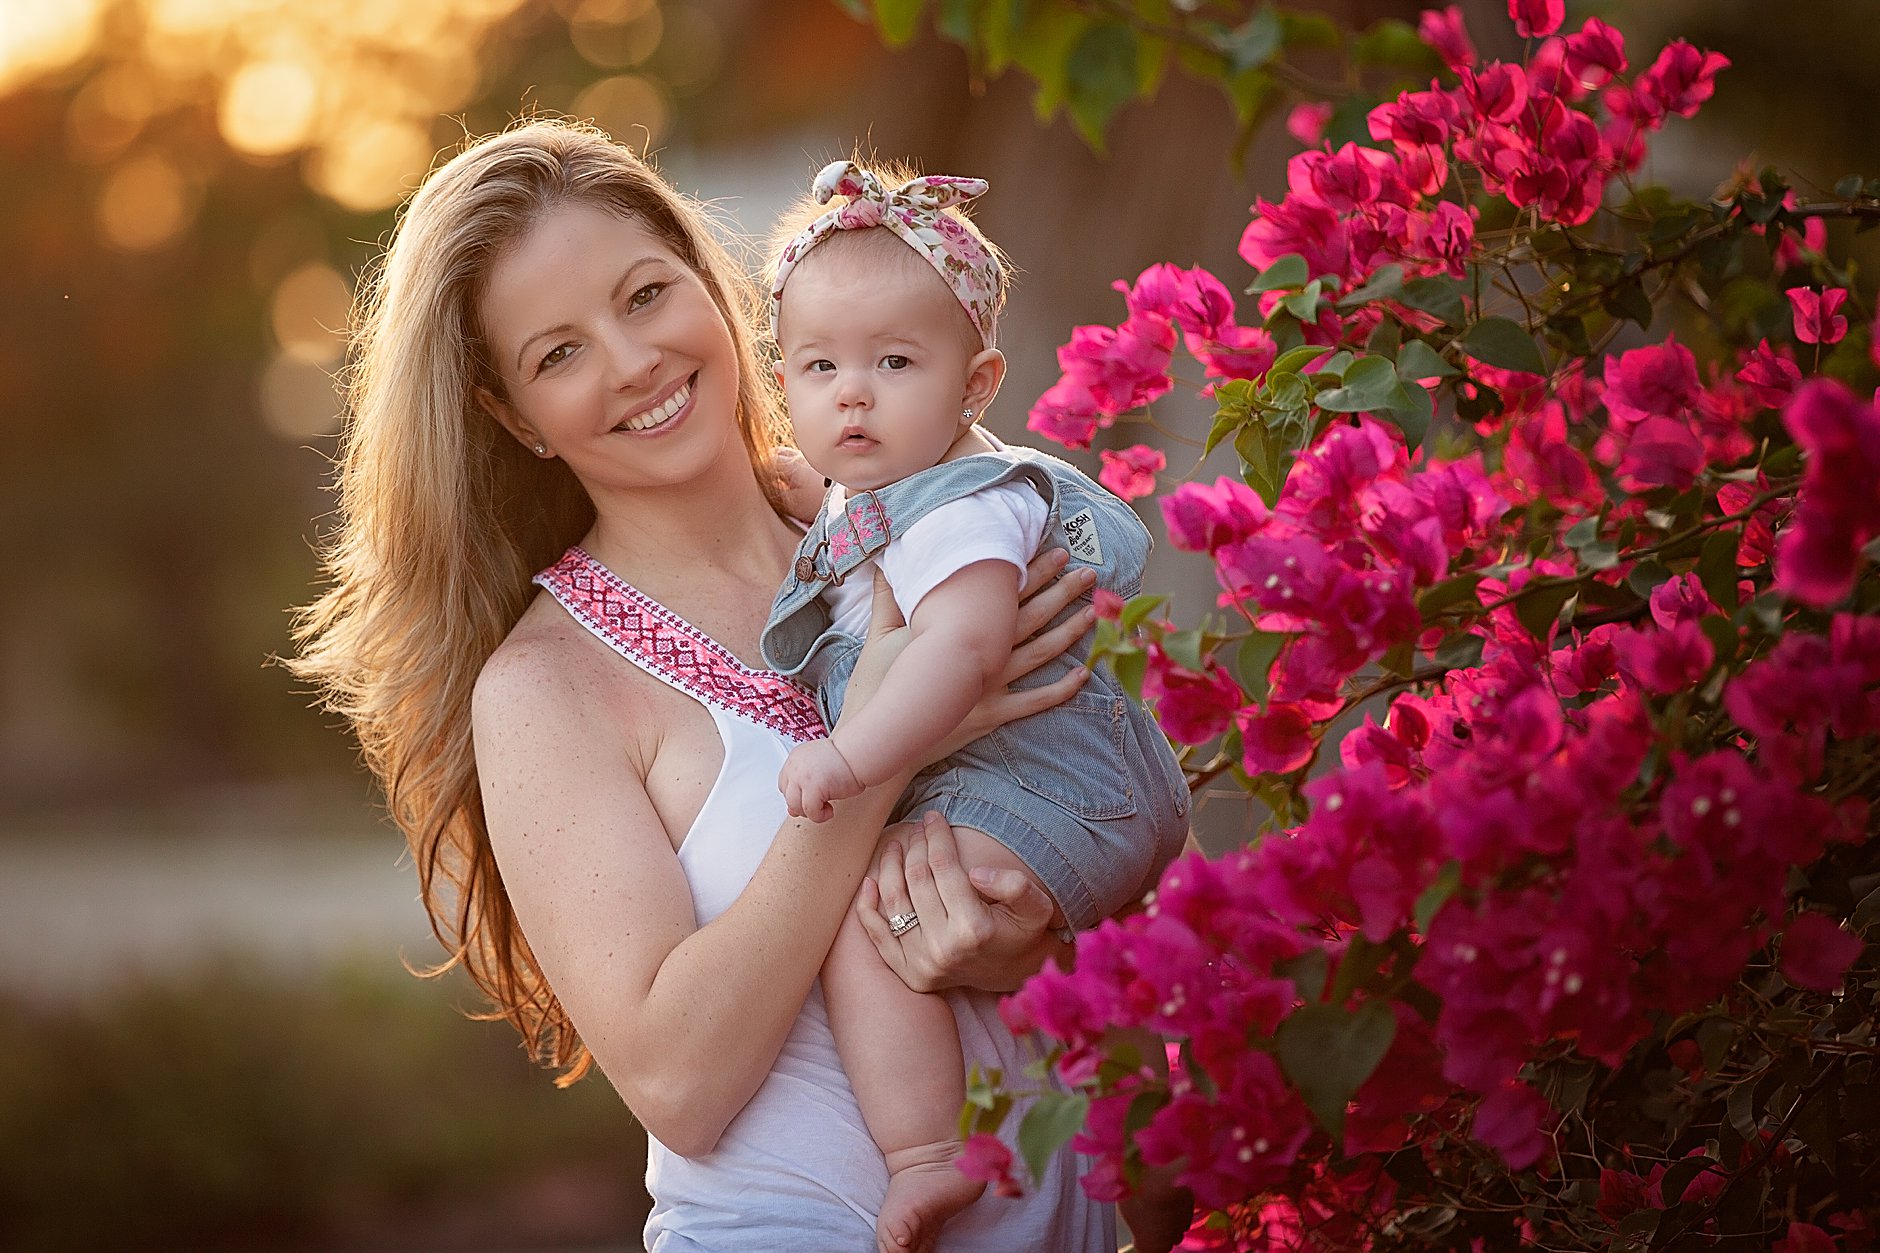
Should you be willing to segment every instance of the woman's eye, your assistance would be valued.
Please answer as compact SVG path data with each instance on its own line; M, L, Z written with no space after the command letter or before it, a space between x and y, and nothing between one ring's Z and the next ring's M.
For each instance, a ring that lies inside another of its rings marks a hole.
M545 369L558 364L572 354L574 346L568 343L564 343L556 346L543 356L537 369Z
M907 368L909 364L908 358L902 355L891 354L883 358L883 365L889 370L899 370Z
M629 307L637 309L652 303L664 289L665 283L650 283L635 291L629 300Z

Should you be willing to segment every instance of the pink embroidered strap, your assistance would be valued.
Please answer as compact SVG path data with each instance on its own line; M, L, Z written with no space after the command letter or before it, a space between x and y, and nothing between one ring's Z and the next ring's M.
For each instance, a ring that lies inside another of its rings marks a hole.
M631 586L576 545L532 581L546 589L575 618L618 653L695 698L770 729L798 743L824 736L825 728L813 699L804 688L779 674L749 668L710 637Z

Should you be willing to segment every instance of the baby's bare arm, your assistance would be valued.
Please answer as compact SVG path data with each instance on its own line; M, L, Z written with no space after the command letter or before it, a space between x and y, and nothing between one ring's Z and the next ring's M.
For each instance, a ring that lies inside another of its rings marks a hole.
M832 739L860 782L872 785L924 760L932 746L951 734L1002 672L1010 653L1018 607L1018 574L1008 562L983 559L957 571L923 597L910 622L912 639L892 664L874 699L854 718L843 722Z

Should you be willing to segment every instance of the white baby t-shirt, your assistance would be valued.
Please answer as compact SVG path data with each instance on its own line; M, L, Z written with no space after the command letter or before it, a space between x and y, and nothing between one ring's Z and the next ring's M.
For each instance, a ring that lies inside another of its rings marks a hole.
M1027 483L1013 482L987 488L937 507L892 540L876 558L905 617L911 619L922 598L954 573L980 560L1001 560L1015 566L1017 583L1022 584L1025 567L1041 545L1049 508L1038 492ZM858 638L866 636L872 588L872 563L863 563L840 584L825 590L835 629ZM841 508L839 487L832 508Z

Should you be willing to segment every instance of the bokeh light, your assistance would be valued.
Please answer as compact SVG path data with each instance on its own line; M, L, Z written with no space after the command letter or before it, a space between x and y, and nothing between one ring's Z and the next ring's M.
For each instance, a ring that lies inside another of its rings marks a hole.
M144 153L118 166L105 182L96 208L100 233L109 244L127 251L151 251L173 241L193 222L200 194L174 162L160 153Z
M646 146L656 144L663 138L670 119L670 111L664 95L656 84L638 75L621 75L600 80L583 90L575 99L572 111L577 118L590 119L608 133L626 142L632 142L638 133L643 133Z
M318 119L319 91L312 67L293 59L245 63L229 80L223 90L218 119L222 134L235 150L255 156L278 156L303 146Z
M577 51L592 64L604 68L614 69L638 66L647 60L659 46L664 30L663 18L659 9L648 7L644 13L624 21L612 15L615 5L602 0L602 8L607 17L590 16L588 5L583 7L571 22L570 37Z
M319 365L332 365L343 355L352 294L344 278L329 265L313 261L290 272L275 289L270 305L271 323L275 338L285 355L298 361Z
M340 428L342 403L336 381L327 368L282 352L273 358L262 373L259 386L259 400L263 420L270 431L286 440L298 441L336 434Z
M0 6L0 90L39 75L61 69L80 59L92 47L103 12L100 0L20 0Z

